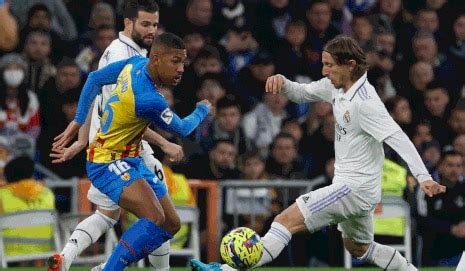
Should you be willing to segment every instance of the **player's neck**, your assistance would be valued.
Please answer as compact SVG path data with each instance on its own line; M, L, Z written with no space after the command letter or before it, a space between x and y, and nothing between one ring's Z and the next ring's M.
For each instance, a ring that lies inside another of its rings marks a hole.
M132 40L131 35L132 37L131 33L131 30L128 28L124 28L123 32L122 30L123 35Z
M348 80L344 85L343 87L344 93L348 92L349 89L353 86L355 82L351 81L353 80Z

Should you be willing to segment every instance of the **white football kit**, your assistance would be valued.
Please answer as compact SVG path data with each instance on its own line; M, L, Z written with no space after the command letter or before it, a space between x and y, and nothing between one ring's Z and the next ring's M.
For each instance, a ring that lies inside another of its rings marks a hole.
M319 101L323 100L332 104L335 121L335 174L332 185L302 195L296 200L297 204L305 219L305 224L310 232L314 232L327 225L339 223L338 228L342 233L344 238L348 238L361 243L371 243L374 237L372 220L374 208L381 198L381 180L384 160L383 141L392 147L406 162L415 178L420 182L431 179L429 174L413 144L389 114L374 88L368 81L365 72L346 93L343 89L336 89L329 79L325 78L308 84L301 84L285 79L283 94L293 101L298 103Z
M111 63L129 58L136 55L147 56L147 50L139 46L131 39L123 34L123 32L119 32L119 37L116 39L108 46L100 59L98 68L100 69ZM116 84L111 85L102 86L102 93L97 96L94 103L89 134L89 142L91 142L95 137L100 126L100 121L104 106L111 93L116 86ZM160 172L163 174L157 174L158 178L162 177L161 181L165 183L162 165L159 160L153 156L153 151L147 141L143 140L142 139L140 156L142 157L145 165L151 170L156 172ZM93 203L98 205L104 209L114 210L119 208L118 205L92 185L88 192L88 199Z

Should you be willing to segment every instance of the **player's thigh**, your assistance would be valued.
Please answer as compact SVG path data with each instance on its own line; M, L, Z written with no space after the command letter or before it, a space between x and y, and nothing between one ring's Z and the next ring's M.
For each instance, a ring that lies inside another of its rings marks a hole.
M114 202L123 208L128 207L127 210L131 211L135 208L134 214L139 217L146 217L152 220L156 219L164 222L164 215L159 202L156 198L153 189L145 179L145 175L150 175L153 179L158 180L144 165L141 158L125 158L108 163L95 163L87 162L87 168L88 176L94 186L101 192L110 198ZM144 183L143 185L139 184L141 179ZM131 207L134 205L142 205L138 206Z
M120 197L119 205L123 208L127 210L135 215L139 218L146 218L150 220L158 225L162 226L165 220L163 208L150 187L147 182L143 179L139 179L134 181L129 185L124 188L122 193Z
M358 211L353 210L347 200L347 199L353 191L348 186L340 183L336 183L307 193L302 195L295 200L304 218L304 222L307 228L310 232L314 232L325 226L336 224L349 218L353 214Z
M370 244L374 240L373 217L373 211L368 211L365 215L357 216L353 217L338 224L338 230L341 231L343 239L347 239L351 243L355 243L355 245L360 244Z

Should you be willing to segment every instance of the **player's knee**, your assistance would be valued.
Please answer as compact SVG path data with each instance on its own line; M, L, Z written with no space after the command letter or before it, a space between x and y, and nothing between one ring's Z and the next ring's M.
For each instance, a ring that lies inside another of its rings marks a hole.
M164 213L163 210L158 210L154 212L153 212L145 217L154 223L160 226L164 225L165 223L166 218Z
M121 211L121 209L117 208L119 209L111 210L105 209L98 207L97 210L99 212L107 217L108 217L114 220L118 221L120 217Z
M353 241L348 239L344 239L343 242L344 242L344 246L349 252L352 256L359 258L363 256L366 252L368 250L369 244L363 244L357 243Z
M170 216L170 218L165 220L166 230L172 234L174 235L175 234L179 231L181 227L181 223L180 219L178 215L173 215L175 216Z

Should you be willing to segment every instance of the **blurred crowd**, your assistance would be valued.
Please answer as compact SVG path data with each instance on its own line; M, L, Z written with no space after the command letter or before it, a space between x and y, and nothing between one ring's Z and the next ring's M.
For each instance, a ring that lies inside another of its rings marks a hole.
M331 105L324 102L299 105L291 103L283 96L264 93L266 77L279 73L294 81L305 83L322 78L321 52L325 43L339 34L353 36L366 52L369 65L368 80L374 85L388 110L414 143L435 180L447 186L447 193L431 199L425 199L408 173L400 186L401 194L411 205L415 232L414 247L422 246L423 265L452 265L465 248L465 4L460 0L424 0L420 1L376 0L161 0L159 33L169 31L181 36L186 43L188 60L181 84L174 88L162 87L161 91L173 109L182 117L191 111L198 100L207 99L214 105L214 110L190 137L183 139L163 131L159 131L165 138L184 146L185 160L174 165L154 146L157 158L188 179L223 180L241 179L250 180L307 180L324 179L324 185L330 184L334 169L334 121ZM65 179L75 176L85 177L85 153L63 164L52 164L49 155L53 139L74 118L81 89L87 75L96 68L102 53L122 29L122 0L15 0L0 7L1 25L11 22L0 50L0 172L8 162L25 155ZM333 243L339 242L335 229L329 227L321 233L298 238L293 242L306 248L287 253L276 264L333 265L342 263L338 253L334 253ZM278 191L269 191L272 202L268 214L258 219L256 228L259 232L284 205ZM400 156L386 148L387 161L407 170ZM198 204L201 209L205 209L205 195L199 194ZM243 223L248 223L248 217L242 217Z

